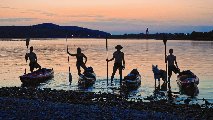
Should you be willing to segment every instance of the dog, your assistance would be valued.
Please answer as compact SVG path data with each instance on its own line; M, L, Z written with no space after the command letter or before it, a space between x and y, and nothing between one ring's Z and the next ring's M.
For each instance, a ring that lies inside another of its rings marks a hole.
M155 66L156 65L152 65L152 70L154 74L154 79L160 81L160 79L161 77L163 81L166 82L166 71L161 69L159 70L157 65Z

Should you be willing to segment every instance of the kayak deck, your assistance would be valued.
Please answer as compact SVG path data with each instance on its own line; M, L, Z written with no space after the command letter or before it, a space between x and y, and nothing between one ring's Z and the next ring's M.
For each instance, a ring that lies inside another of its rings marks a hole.
M54 77L54 73L53 69L49 69L43 68L40 70L38 70L31 73L25 74L21 76L20 77L21 82L24 84L29 84L34 85L45 82L46 81Z

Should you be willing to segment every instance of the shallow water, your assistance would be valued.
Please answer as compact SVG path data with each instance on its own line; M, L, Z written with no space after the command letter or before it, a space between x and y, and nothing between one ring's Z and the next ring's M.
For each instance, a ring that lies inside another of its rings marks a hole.
M76 53L76 48L78 47L82 48L83 52L88 58L87 66L92 66L97 76L97 80L94 86L85 91L104 92L117 92L111 89L106 89L106 61L107 55L105 41L104 39L68 39L67 43L65 39L55 39L51 40L30 40L30 46L34 46L34 51L37 55L39 64L43 67L50 68L54 68L55 73L55 77L47 82L40 85L39 88L46 88L70 90L83 90L77 86L78 77L75 65L76 60L75 57L70 57L70 61L68 65L66 50L66 44L70 45L68 50L72 53ZM142 76L142 86L137 90L131 92L129 96L133 97L137 96L141 97L145 97L153 94L154 88L154 78L152 70L152 64L157 65L161 69L165 69L164 56L164 45L162 41L158 40L132 40L128 39L122 40L112 40L108 40L109 54L109 58L111 58L112 54L115 50L114 45L120 44L124 47L122 50L125 54L126 68L123 72L123 75L127 75L132 69L137 68ZM178 65L181 70L187 70L189 69L197 75L200 79L200 83L198 86L200 92L197 97L199 99L205 98L213 101L213 64L213 42L195 41L180 41L176 40L167 42L167 52L169 48L174 48L174 53L177 57ZM24 56L27 50L25 45L25 41L1 41L0 48L0 87L22 86L18 76L23 74L26 67L29 73L29 63L25 62ZM172 91L179 91L176 81L176 75L173 74L171 83ZM70 64L73 77L72 85L69 85L68 76L68 68ZM115 87L119 87L118 73L116 73ZM111 75L113 62L109 62L109 76ZM180 98L186 98L187 96L181 94Z

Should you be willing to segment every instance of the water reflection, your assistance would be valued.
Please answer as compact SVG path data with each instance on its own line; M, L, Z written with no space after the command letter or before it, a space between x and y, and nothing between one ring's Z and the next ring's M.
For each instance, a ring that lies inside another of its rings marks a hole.
M207 47L212 48L213 46L213 42L211 41L204 41L206 42L202 41L191 41L191 45L195 47Z
M142 76L142 82L141 86L138 90L127 93L130 98L140 97L144 98L153 94L154 88L154 76L152 70L152 64L157 64L159 68L165 68L164 57L164 46L162 41L156 40L108 40L109 48L109 56L111 56L114 51L114 46L121 44L125 53L126 67L122 74L126 75L134 68L138 69ZM212 46L213 42L203 42L199 43L191 41L168 41L167 45L168 49L173 48L175 51L175 55L178 56L178 60L179 66L181 70L186 70L191 69L200 79L200 84L198 85L200 93L197 97L198 99L204 98L213 99L212 93L213 93L212 85L213 75L212 71L213 65L213 53ZM66 49L66 44L64 39L60 39L56 40L32 40L30 44L34 47L38 57L38 61L43 67L50 68L54 68L55 73L55 77L51 80L46 83L39 86L39 88L45 88L71 90L83 90L78 87L78 77L77 70L75 64L76 60L74 58L70 58L70 64L71 72L73 77L72 86L69 85L68 72L69 74L68 67ZM95 83L92 88L84 91L105 92L112 92L120 94L118 89L119 87L119 80L115 80L115 85L113 89L108 88L106 84L106 60L105 40L93 39L68 39L69 51L72 53L76 51L77 47L81 47L83 52L87 55L88 59L87 66L93 66L94 71L96 71L97 79L96 83ZM23 75L25 67L28 67L24 59L26 51L25 41L1 41L0 48L0 68L1 66L0 73L0 86L3 87L18 86L22 86L18 76ZM176 82L177 76L172 76L171 83L172 91L179 91L179 89ZM115 78L119 78L119 74L115 74ZM109 63L110 68L112 68L113 63ZM109 68L109 73L112 73L112 69L110 69ZM161 84L162 91L164 87Z

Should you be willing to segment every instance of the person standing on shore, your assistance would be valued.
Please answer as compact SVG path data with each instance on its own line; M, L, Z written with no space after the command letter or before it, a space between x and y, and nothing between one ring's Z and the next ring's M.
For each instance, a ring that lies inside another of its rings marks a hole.
M169 51L170 55L167 56L168 66L168 72L169 82L172 75L172 71L176 74L180 72L180 71L177 64L176 56L174 55L173 54L173 49L170 49ZM175 66L174 64L175 62Z
M108 60L107 58L106 60L107 62L111 61L115 59L114 65L113 68L113 72L111 78L111 84L114 78L115 72L116 74L117 69L119 69L120 79L120 84L122 80L122 69L126 68L125 67L125 63L124 54L121 50L123 47L120 45L118 45L114 48L118 50L113 53L113 57L112 58Z
M27 53L25 56L26 61L27 61L29 57L30 63L29 63L31 74L35 68L37 68L41 69L41 67L37 62L37 56L33 51L33 46L31 46L30 49L30 53Z
M87 57L81 52L81 48L77 48L77 54L73 54L69 53L68 48L67 47L67 53L71 56L75 56L77 60L76 62L76 66L78 71L78 75L81 75L81 71L80 68L81 66L84 70L88 67L86 67ZM85 58L85 62L84 63L83 58Z

